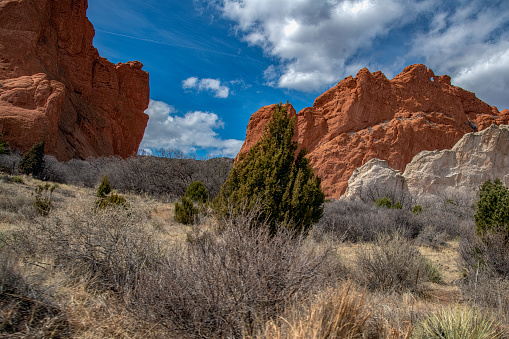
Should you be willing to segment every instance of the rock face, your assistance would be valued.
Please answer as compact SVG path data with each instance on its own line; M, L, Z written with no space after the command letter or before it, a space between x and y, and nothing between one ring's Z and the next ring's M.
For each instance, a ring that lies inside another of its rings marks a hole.
M486 129L480 132L465 134L451 150L433 151L423 151L416 155L406 167L404 174L387 167L387 162L374 159L355 170L348 183L347 198L355 198L362 190L374 185L380 184L392 189L391 183L403 181L401 188L408 191L417 196L438 195L462 191L474 197L479 187L487 180L501 179L505 186L509 186L509 174L507 170L509 163L509 125L492 125Z
M408 191L408 186L406 181L401 172L390 168L387 161L374 158L362 166L354 170L348 181L348 186L344 196L351 198L358 197L368 188L381 187L390 191Z
M139 62L120 63L115 65L100 56L92 44L95 31L86 16L88 0L0 0L0 131L11 147L26 151L36 142L45 140L45 153L56 156L60 160L115 155L126 157L136 152L141 141L149 118L144 112L149 103L149 77Z
M439 150L451 148L464 134L484 129L493 124L507 124L509 120L509 110L500 111L477 98L473 93L451 85L450 77L446 75L438 76L425 66L419 64L406 67L404 71L389 81L382 72L371 73L365 68L359 71L355 78L349 76L316 99L312 107L305 108L296 115L296 124L294 137L300 148L305 147L316 174L322 178L322 186L327 197L337 198L346 191L348 181L354 170L374 158L386 160L389 166L402 172L415 155L424 150ZM247 151L259 138L264 125L270 118L271 106L266 106L253 114L247 128L246 140L241 150L241 154Z

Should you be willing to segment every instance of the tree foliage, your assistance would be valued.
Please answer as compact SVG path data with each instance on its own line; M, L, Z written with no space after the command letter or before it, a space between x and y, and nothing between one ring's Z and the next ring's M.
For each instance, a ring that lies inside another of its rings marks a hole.
M100 184L97 190L97 196L101 198L103 198L107 196L111 191L111 187L108 179L106 175L102 178L102 179Z
M321 189L321 179L315 176L304 149L296 155L297 143L293 141L295 117L288 117L286 105L278 104L261 138L240 161L235 164L221 190L216 202L216 210L223 214L238 213L241 209L259 204L262 210L260 217L266 221L272 233L276 232L278 225L287 227L297 233L306 232L321 218L323 211L323 204L325 197Z
M187 196L182 196L180 204L177 200L175 203L175 210L174 219L178 222L185 225L194 224L198 216L198 209L194 205L192 201Z
M18 167L20 172L24 174L31 174L34 176L39 176L42 172L44 168L44 141L40 141L42 142L35 143L32 147L27 153L23 155L22 159L21 159Z
M199 202L204 203L207 201L208 197L208 192L206 188L203 183L199 181L194 181L196 182L191 183L188 188L186 192L186 196L194 202Z
M9 146L3 139L3 134L0 134L0 154L4 154L6 155L10 154L10 151Z
M509 189L503 185L499 179L495 179L492 183L491 180L486 181L482 186L479 192L479 199L476 204L476 212L474 218L477 232L482 235L486 233L486 231L495 231L503 227L507 236L509 237Z

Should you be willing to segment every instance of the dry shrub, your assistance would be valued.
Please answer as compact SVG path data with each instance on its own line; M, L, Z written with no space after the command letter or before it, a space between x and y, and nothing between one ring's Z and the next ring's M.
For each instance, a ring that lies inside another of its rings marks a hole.
M468 233L466 233L461 242L459 248L460 260L459 265L463 270L464 278L460 286L465 299L472 301L475 304L480 306L489 307L495 310L508 321L509 319L509 285L509 244L503 233L493 233L489 232L482 237L478 236L473 229Z
M184 195L189 184L195 181L201 181L207 189L210 197L216 196L227 177L233 165L233 159L223 158L217 158L206 160L196 160L179 152L169 151L160 152L162 157L146 156L134 156L127 159L122 159L118 157L112 157L82 160L74 159L67 162L60 162L52 156L45 156L45 166L42 176L45 180L89 187L94 187L98 185L104 175L107 175L113 188L122 192L133 192L139 194L148 194L158 197L167 197L170 201ZM2 160L0 155L0 165Z
M271 237L266 227L252 222L258 217L255 212L231 218L218 233L207 232L188 236L188 242L181 248L176 248L169 253L164 264L153 271L147 270L145 277L141 280L131 307L135 308L147 318L162 324L175 331L183 337L230 338L238 338L253 334L258 325L278 316L289 302L297 302L306 298L310 291L316 290L328 282L326 278L332 276L329 271L333 269L332 252L329 248L317 250L303 250L303 238L297 238L282 230Z
M465 218L471 211L471 207L454 205L449 210L439 208L440 206L425 205L423 212L416 215L409 209L391 209L375 207L372 203L366 203L361 201L337 200L325 204L323 218L315 225L314 236L328 235L337 239L355 242L360 241L375 241L379 233L391 234L397 231L407 238L415 238L427 228L432 227L434 232L442 233L444 241L461 235L464 229L473 225L473 221ZM422 242L432 241L432 246L438 246L438 239L426 239L430 234L422 236ZM464 209L468 210L463 214L459 213Z
M363 244L356 252L355 257L355 268L353 272L354 279L367 288L372 291L378 291L386 293L402 293L406 292L419 293L424 292L425 288L424 283L429 281L426 262L416 247L413 245L398 232L391 235L382 234L372 243Z
M46 218L40 218L16 233L16 245L21 253L31 262L41 265L45 265L49 257L52 264L64 270L77 279L87 278L92 288L107 289L128 293L137 282L144 268L156 263L160 256L159 249L156 242L143 226L146 217L144 213L135 209L126 210L120 206L114 206L104 211L93 212L92 208L83 207L50 216Z
M64 313L48 293L39 286L39 277L28 277L22 270L20 266L17 254L8 247L0 243L0 337L10 337L49 338L68 337L70 329Z
M293 305L281 318L267 322L263 329L263 333L257 335L257 337L269 338L308 339L321 338L325 339L340 338L361 338L366 331L366 322L370 314L364 302L365 294L359 293L349 284L345 284L343 287L335 290L331 294L324 293L317 297L313 302L303 305Z

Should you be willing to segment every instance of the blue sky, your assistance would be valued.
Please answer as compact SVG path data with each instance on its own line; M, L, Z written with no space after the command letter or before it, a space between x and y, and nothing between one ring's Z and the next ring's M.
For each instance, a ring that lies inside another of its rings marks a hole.
M453 84L475 92L478 97L501 110L509 107L509 1L473 0L232 0L89 0L88 16L96 30L94 44L102 56L115 63L139 60L150 74L151 103L147 112L150 118L140 149L172 148L205 156L235 156L242 144L250 116L262 106L289 100L297 110L312 105L316 97L348 75L355 75L363 66L372 71L382 70L390 79L412 63L424 63L437 74L449 74Z

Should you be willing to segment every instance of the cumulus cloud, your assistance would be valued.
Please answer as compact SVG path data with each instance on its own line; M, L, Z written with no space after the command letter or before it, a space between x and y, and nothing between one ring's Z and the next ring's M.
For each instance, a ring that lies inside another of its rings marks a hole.
M414 39L411 54L415 56L424 56L426 64L437 71L451 75L454 84L473 91L482 99L501 108L509 108L509 51L509 2L505 5L492 5L473 1L456 10L442 11L435 14L432 21L431 30L419 35Z
M222 85L220 80L216 79L206 78L200 79L196 77L190 77L182 82L182 87L187 90L209 91L213 92L215 97L220 98L228 98L230 90L228 86Z
M152 149L166 148L175 149L185 152L195 152L199 150L206 150L209 156L220 156L235 157L244 142L240 140L230 139L225 140L220 138L216 130L224 127L224 123L215 113L196 111L187 113L183 116L174 115L178 112L174 107L163 102L151 100L148 108L146 111L150 118L144 136L139 148L148 152Z
M267 84L276 87L308 91L316 90L333 83L344 74L346 64L359 48L367 45L375 38L386 33L391 26L396 23L400 24L408 6L397 0L359 0L345 1L323 0L303 0L299 1L289 0L274 1L266 0L222 0L220 7L223 15L236 23L237 30L247 43L263 48L266 53L275 57L279 62L265 70L265 77Z
M260 0L200 0L216 6L224 18L232 21L237 35L252 46L258 46L273 60L273 64L264 71L264 78L268 86L305 91L323 90L349 74L354 74L361 68L366 66L374 70L381 69L389 75L394 74L410 63L423 62L438 73L451 75L455 84L467 87L485 100L507 107L509 103L506 84L509 80L505 50L509 50L509 1L486 1L466 0L450 2L438 0ZM498 75L498 80L488 79L489 75ZM390 46L380 45L380 41L390 42ZM385 56L385 60L380 60L379 55ZM499 88L495 83L504 85Z

